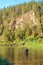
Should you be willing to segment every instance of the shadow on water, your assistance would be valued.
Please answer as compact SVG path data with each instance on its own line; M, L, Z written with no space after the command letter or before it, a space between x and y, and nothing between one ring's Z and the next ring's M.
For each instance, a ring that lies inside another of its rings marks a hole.
M0 65L12 65L8 62L9 61L0 57Z

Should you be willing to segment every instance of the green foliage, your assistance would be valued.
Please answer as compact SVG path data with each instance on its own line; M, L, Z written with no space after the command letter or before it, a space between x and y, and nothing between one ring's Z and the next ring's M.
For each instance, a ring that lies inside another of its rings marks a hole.
M0 65L10 65L10 64L7 60L0 58Z
M24 29L23 31L20 27L16 32L16 36L15 34L16 38L22 39L21 40L25 39L25 34Z
M41 17L41 28L43 32L43 14Z
M33 41L35 41L35 39L40 38L41 34L43 37L43 5L40 1L36 2L35 1L31 1L31 2L21 4L14 6L10 6L6 8L1 9L0 12L0 37L2 37L2 38L1 42L2 41L6 42L4 41L8 42L12 42L17 43L15 42L22 43L20 42L25 40L28 38L30 38L27 40ZM23 31L20 27L19 29L19 25L17 31L14 27L16 26L15 20L16 22L16 18L21 16L23 14L27 12L30 12L32 9L33 13L34 11L35 13L36 18L37 16L38 22L37 24L39 25L35 25L35 27L33 21L30 21L29 24L27 22L26 24L24 20L24 27ZM13 18L15 21L14 20L15 25L12 24L10 25L11 20L13 23ZM40 39L37 40L42 41ZM25 43L23 42L23 46ZM9 31L10 26L11 28ZM6 22L7 22L7 23L6 24Z
M8 28L5 28L4 33L3 31L4 39L7 41L12 41L12 43L15 39L15 33L13 29L9 30Z
M2 35L4 27L3 28L3 24L0 24L0 35Z

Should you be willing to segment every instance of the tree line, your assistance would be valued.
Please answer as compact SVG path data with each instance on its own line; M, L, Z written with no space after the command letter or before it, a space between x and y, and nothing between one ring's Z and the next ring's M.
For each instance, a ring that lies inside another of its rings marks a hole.
M2 37L2 39L0 41L8 42L9 40L10 42L19 42L22 41L28 37L29 37L29 39L33 40L33 39L38 39L38 38L41 38L42 39L43 38L43 2L39 1L38 2L32 1L27 3L20 4L15 6L10 6L6 8L5 7L3 9L0 9L0 37ZM21 16L23 14L29 11L33 10L35 12L35 14L37 16L38 20L39 20L38 23L41 23L39 25L35 27L35 26L32 28L30 29L28 24L24 24L25 25L25 30L22 30L21 28L18 28L18 30L15 30L14 26L13 28L11 28L11 30L9 30L9 24L11 22L11 20L15 19L17 17ZM32 37L30 38L30 37ZM31 38L32 38L32 39Z

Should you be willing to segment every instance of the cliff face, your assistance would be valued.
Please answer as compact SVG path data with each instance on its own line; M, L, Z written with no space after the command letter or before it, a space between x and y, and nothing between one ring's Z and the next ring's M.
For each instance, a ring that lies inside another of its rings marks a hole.
M17 18L12 20L9 25L9 27L14 27L16 29L20 26L23 30L24 26L24 23L28 23L30 27L30 28L34 26L37 26L38 24L38 18L36 16L34 11L31 11L27 12L23 14L19 17L17 17Z

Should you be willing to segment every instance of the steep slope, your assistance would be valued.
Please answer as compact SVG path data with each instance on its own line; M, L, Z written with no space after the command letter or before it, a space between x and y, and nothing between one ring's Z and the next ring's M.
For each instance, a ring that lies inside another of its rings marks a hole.
M37 26L38 24L38 18L36 16L34 11L30 11L25 13L24 14L19 17L18 16L15 20L15 18L10 22L9 27L14 27L16 30L20 24L21 29L22 28L24 28L24 23L28 23L30 27L30 28L34 26Z

